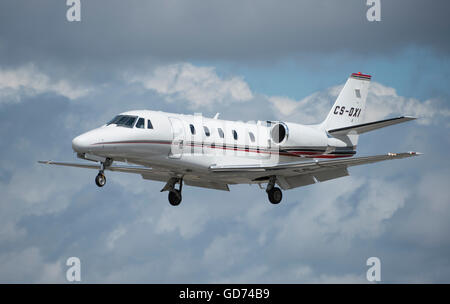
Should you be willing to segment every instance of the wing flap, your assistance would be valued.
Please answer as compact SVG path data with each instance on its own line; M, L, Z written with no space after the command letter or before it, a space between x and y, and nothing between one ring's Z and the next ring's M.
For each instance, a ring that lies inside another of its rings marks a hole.
M288 176L290 177L281 176L277 176L277 182L280 187L284 190L295 188L312 184L316 183L316 181L312 175L308 174L301 174L303 175Z
M207 188L212 189L225 191L229 191L229 188L227 184L223 183L213 182L205 180L194 180L184 179L184 183L187 185L197 187Z
M321 182L342 177L350 175L349 174L347 168L338 168L336 169L331 169L318 172L314 173L314 177L320 182Z
M309 185L317 182L321 182L342 177L349 175L347 168L353 166L374 163L386 160L406 158L421 155L421 153L413 152L407 152L403 153L390 153L382 155L331 160L304 162L287 163L263 166L259 164L242 166L225 165L221 166L215 165L210 167L210 171L220 173L218 174L245 175L254 174L260 172L266 177L275 175L277 184L284 190Z

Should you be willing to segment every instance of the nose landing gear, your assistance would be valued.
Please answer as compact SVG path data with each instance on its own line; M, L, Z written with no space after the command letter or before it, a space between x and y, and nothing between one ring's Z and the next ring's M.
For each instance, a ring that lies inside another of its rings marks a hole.
M112 163L112 159L107 158L105 162L101 162L101 167L98 174L95 179L95 182L98 187L103 187L106 183L106 177L104 173L104 171L106 167L111 165Z
M99 187L103 187L106 183L106 178L104 174L100 171L96 177L95 180L96 185Z

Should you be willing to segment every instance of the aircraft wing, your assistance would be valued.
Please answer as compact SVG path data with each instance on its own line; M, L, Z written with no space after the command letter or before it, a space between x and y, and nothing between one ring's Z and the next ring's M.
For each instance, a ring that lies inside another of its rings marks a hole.
M277 182L284 190L311 184L349 175L347 171L348 167L378 162L386 160L406 158L420 155L422 153L412 152L406 152L404 153L390 153L382 155L329 160L320 161L283 163L271 165L262 165L258 164L252 165L216 165L210 166L210 171L220 174L233 173L239 174L258 175L261 177L277 175ZM263 182L265 180L259 179ZM258 179L254 179L256 182Z
M196 176L192 174L183 175L184 180L187 185L198 187L229 191L228 184L233 184L236 177L243 183L267 182L264 178L275 175L277 178L277 183L284 189L289 189L337 178L349 175L347 171L347 167L372 163L392 159L398 159L416 156L422 154L415 152L407 152L405 153L390 153L383 155L319 161L297 162L268 165L255 164L251 165L213 165L208 168L210 172L209 176ZM165 182L178 173L154 168L139 166L112 165L105 168L105 170L120 172L140 174L145 179ZM39 161L39 163L53 165L93 169L100 170L100 164L78 163L50 161ZM232 176L231 180L228 176Z
M116 165L113 165L106 167L105 170L121 172L141 174L152 173L154 169L141 166L128 166ZM38 161L38 163L44 164L64 166L83 168L93 169L100 170L100 165L98 164L76 163L67 162L45 161Z
M142 178L148 180L152 180L164 182L168 180L178 172L174 172L157 168L152 168L141 166L132 166L116 165L112 165L105 168L105 170L120 172L130 173L141 174ZM213 180L203 179L197 176L190 174L188 174L183 176L185 184L190 186L214 189L220 190L229 191L228 185L225 183ZM100 164L78 163L69 162L47 161L38 161L38 163L52 165L65 166L100 170Z

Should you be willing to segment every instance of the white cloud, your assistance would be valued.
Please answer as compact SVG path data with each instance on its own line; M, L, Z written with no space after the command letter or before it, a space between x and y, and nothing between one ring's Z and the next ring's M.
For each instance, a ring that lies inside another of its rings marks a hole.
M330 92L328 91L314 93L306 97L299 101L294 100L288 97L273 96L267 98L272 105L278 115L279 119L306 124L318 123L323 119L324 119L331 107L330 100Z
M274 284L285 283L331 284L364 284L368 282L363 271L359 274L354 273L350 273L338 275L339 274L320 273L311 267L311 266L299 264L284 268L272 268L265 265L251 266L242 268L242 271L227 277L221 278L217 283L232 283L237 284L242 283L246 284L251 283L269 283Z
M178 231L180 235L184 238L189 239L202 232L209 218L207 210L203 209L198 206L189 206L185 208L183 212L181 212L180 208L174 208L168 205L164 210L160 217L156 226L156 232L160 234L174 231Z
M72 201L73 195L87 184L91 184L91 180L86 180L86 176L89 176L89 172L78 170L61 170L36 163L33 167L25 169L15 169L8 182L0 182L0 191L2 194L2 199L0 202L0 207L2 211L0 214L0 241L17 239L23 237L27 234L25 229L17 225L21 218L31 215L38 216L48 214L55 214L66 209Z
M65 282L65 274L63 271L61 263L57 261L55 262L49 262L45 261L39 249L35 247L29 247L17 252L10 252L6 254L0 255L0 282L5 283L59 283Z
M312 278L310 282L310 283L319 284L365 284L369 283L363 274L358 275L354 274L347 274L339 276L337 275L321 274L323 275L320 275L316 278Z
M92 90L88 88L79 86L75 86L67 80L61 79L56 81L52 79L47 75L37 70L37 68L33 65L28 65L13 69L0 69L0 101L19 101L23 95L28 96L32 96L48 92L52 92L70 99L77 99L86 95Z
M416 240L421 240L421 246L430 247L449 245L450 241L448 237L448 233L450 226L448 219L450 215L450 189L448 186L448 171L438 170L433 172L429 172L418 179L415 186L417 202L416 208L412 209L404 220L398 224L398 228L395 232L396 236L400 239L412 242Z
M269 97L269 99L280 113L285 116L288 116L298 108L300 107L302 103L305 99L299 102L298 102L287 97L275 96L273 97Z
M371 84L367 101L366 118L365 116L366 121L370 121L382 119L394 115L407 115L419 118L417 122L424 125L437 124L443 121L447 121L450 116L450 109L446 107L437 99L428 99L423 101L413 98L409 98L397 95L396 90L375 82Z
M217 271L223 271L239 262L243 260L249 248L245 244L245 240L242 236L238 235L228 234L230 235L216 237L206 249L205 249L203 258L209 269L213 269Z
M320 255L326 255L330 251L337 255L347 252L355 239L374 239L385 233L384 224L405 204L407 197L406 192L399 191L402 187L400 182L389 182L378 179L366 179L360 176L356 177L352 176L315 185L307 195L302 197L302 203L295 206L279 225L279 231L275 239L276 246L288 256L299 254L310 257Z
M121 226L119 226L119 227L112 231L109 235L107 239L107 248L111 250L113 250L115 246L116 241L120 239L122 237L127 233L127 229L125 227Z
M129 82L141 84L144 88L156 91L158 93L166 96L168 101L187 101L192 109L200 108L218 103L227 104L231 102L248 101L254 97L247 83L240 77L233 77L225 79L218 76L214 67L201 67L195 66L189 63L181 63L158 67L149 75L131 77Z
M391 218L399 209L403 207L408 197L408 193L398 190L403 188L399 182L388 182L381 179L368 179L364 186L364 194L353 211L354 216L349 216L341 226L341 233L352 237L357 236L362 239L377 237L384 232L384 223Z
M150 75L127 76L129 83L138 83L146 89L154 91L161 95L169 102L186 102L191 109L199 109L219 104L227 105L233 102L248 102L254 100L254 95L247 84L241 77L233 76L225 79L220 77L213 67L203 67L195 66L189 63L180 63L155 68ZM376 82L372 82L368 93L365 121L372 121L399 115L409 115L419 118L418 123L426 125L447 121L450 116L450 109L446 108L440 100L430 99L423 101L413 98L399 96L394 88L386 86ZM300 100L295 100L286 96L260 96L274 108L278 119L307 124L320 123L330 110L343 85L337 85L310 95ZM260 100L257 107L261 106Z
M450 116L450 109L446 108L439 100L433 99L422 101L414 98L410 98L399 96L394 88L388 87L374 81L370 86L366 104L367 105L366 112L365 121L369 122L399 115L407 115L419 118L418 123L426 125L435 124L447 121ZM343 86L339 85L312 94L298 101L288 97L272 96L268 98L275 110L278 111L280 119L286 119L301 123L318 123L325 118L335 100Z

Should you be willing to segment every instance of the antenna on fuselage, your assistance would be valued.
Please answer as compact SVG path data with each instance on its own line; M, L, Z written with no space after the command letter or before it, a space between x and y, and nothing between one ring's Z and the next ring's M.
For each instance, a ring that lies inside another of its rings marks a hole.
M214 119L218 119L220 114L218 111L218 114L217 112L213 118Z

